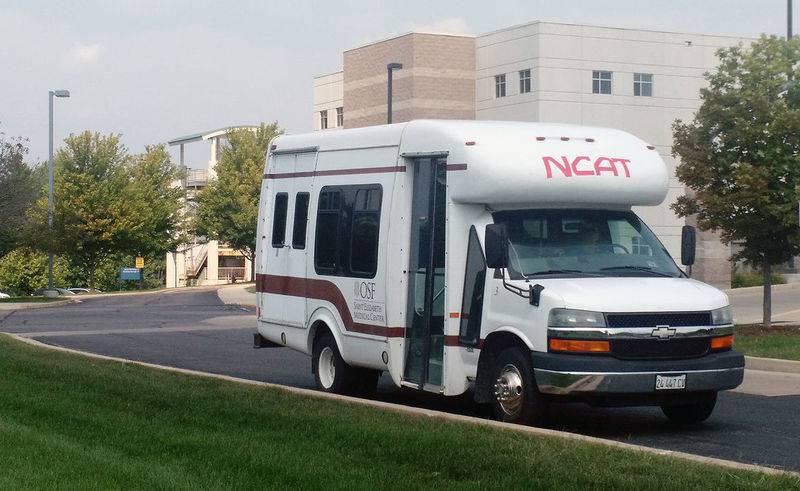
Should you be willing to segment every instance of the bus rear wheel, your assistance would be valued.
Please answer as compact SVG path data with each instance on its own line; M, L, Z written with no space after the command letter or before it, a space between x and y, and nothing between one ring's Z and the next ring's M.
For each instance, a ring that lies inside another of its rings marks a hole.
M312 357L312 366L317 387L322 391L339 394L351 394L355 384L353 370L342 358L335 340L331 334L326 332L322 334L315 342Z
M539 392L533 374L533 370L528 353L517 347L511 347L500 352L496 359L492 373L494 390L493 408L495 419L506 422L537 425L545 422L548 410L547 403Z
M380 372L376 370L354 367L347 364L341 355L335 340L329 332L325 332L316 340L312 354L312 367L317 387L324 392L365 397L371 396L375 391Z

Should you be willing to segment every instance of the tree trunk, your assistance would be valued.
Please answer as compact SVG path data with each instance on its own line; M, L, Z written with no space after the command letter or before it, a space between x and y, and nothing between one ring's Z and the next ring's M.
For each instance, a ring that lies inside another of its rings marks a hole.
M256 281L255 270L255 254L253 253L249 255L249 258L251 262L251 281L255 282Z
M89 271L89 286L88 284L89 289L93 291L95 288L95 269L94 265L91 265Z
M772 265L766 262L763 266L763 328L767 329L771 327L771 279Z

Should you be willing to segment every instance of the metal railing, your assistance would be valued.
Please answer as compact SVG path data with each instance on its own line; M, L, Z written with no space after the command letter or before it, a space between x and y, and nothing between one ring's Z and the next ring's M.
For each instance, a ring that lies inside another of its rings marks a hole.
M223 280L232 281L235 277L237 281L243 281L245 276L246 268L244 267L218 267L218 279Z
M192 188L205 187L208 182L208 171L205 169L186 169L185 188Z

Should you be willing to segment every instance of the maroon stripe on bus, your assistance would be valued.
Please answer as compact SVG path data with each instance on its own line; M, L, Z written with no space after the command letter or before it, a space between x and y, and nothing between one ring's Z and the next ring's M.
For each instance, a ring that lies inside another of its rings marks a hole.
M264 274L256 274L256 292L267 293L310 298L327 301L334 305L343 320L346 331L385 337L403 337L405 333L405 327L388 327L354 322L346 301L339 288L332 282L324 280Z
M467 164L446 164L446 170L449 171L456 171L467 170Z
M264 179L280 179L319 176L349 175L358 174L393 173L407 171L405 166L390 166L386 167L369 167L345 169L338 169L300 172L274 173L269 173L263 175Z

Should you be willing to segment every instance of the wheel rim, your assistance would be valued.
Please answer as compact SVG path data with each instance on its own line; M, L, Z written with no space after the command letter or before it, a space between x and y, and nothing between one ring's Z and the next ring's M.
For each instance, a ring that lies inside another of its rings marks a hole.
M318 369L318 373L321 384L326 389L330 389L333 385L335 378L335 372L334 351L329 347L325 347L321 352L319 356Z
M508 364L503 367L499 374L495 384L495 396L498 404L506 415L513 416L519 413L522 407L524 397L523 378L518 368L514 365Z

